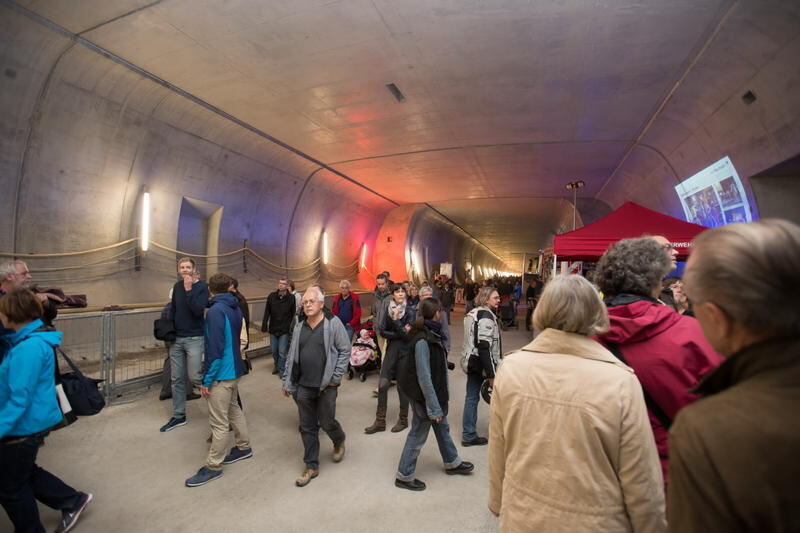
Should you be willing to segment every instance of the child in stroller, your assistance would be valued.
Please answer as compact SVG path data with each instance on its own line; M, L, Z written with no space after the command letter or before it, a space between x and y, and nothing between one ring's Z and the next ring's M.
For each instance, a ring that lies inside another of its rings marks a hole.
M367 373L372 370L380 369L381 363L381 353L375 339L375 334L370 321L365 324L365 328L360 330L359 336L352 346L348 372L348 379L353 379L355 372L359 372L359 379L362 383L366 381Z

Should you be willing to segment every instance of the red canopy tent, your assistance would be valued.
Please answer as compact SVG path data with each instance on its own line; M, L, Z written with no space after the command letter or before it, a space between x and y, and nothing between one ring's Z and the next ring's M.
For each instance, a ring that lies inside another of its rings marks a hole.
M627 202L612 213L582 228L556 236L553 243L554 254L561 260L594 260L600 257L612 243L624 238L639 237L643 234L662 235L670 241L679 254L679 259L683 260L687 257L691 240L698 234L709 228L681 220L646 208L632 202Z

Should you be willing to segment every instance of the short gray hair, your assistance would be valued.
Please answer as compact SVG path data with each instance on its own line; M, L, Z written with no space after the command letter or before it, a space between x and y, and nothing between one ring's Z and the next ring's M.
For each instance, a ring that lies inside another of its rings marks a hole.
M587 336L591 336L605 332L609 326L607 310L594 286L586 279L579 275L560 275L553 278L545 287L533 315L534 328L539 331L549 328Z
M4 281L9 275L16 275L18 271L18 265L24 265L27 269L27 265L24 261L18 260L11 260L0 263L0 281Z
M340 287L345 286L349 288L353 286L352 285L350 281L346 279L344 279L340 281L339 284Z
M731 224L703 232L694 239L693 257L684 277L685 284L689 297L694 303L713 302L726 312L733 321L749 331L771 337L799 335L800 329L800 285L797 280L800 269L800 227L786 220L765 219L760 222Z
M419 296L421 300L429 296L432 296L433 292L432 288L428 286L424 286L418 289L418 296ZM423 296L424 293L427 296Z
M661 280L672 268L671 258L664 252L664 247L651 237L640 237L621 240L611 245L598 262L595 273L595 281L603 293L608 296L626 293L643 296L651 296L654 289L660 286Z

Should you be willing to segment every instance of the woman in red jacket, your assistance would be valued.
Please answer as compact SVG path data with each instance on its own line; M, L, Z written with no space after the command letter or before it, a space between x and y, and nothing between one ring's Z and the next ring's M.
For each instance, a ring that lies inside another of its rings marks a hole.
M605 252L597 266L595 281L604 295L609 314L610 329L598 339L613 353L634 370L642 386L666 484L668 468L668 430L678 411L699 397L690 391L704 375L721 363L722 359L707 342L696 319L676 313L674 309L657 300L661 287L661 280L672 268L668 247L649 237L619 240Z

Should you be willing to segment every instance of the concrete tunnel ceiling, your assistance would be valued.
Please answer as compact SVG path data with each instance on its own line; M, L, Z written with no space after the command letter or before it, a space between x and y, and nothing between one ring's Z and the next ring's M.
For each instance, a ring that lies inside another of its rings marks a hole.
M682 213L672 189L676 183L724 155L731 155L743 178L800 152L800 99L795 88L800 81L800 4L774 1L664 0L451 2L371 0L214 1L210 0L78 0L68 3L55 0L5 1L1 4L22 6L306 154L397 204L426 202L515 267L520 254L546 246L554 233L572 228L572 201L564 183L578 178L586 182L578 206L587 223L629 199L675 216ZM739 96L750 88L758 93L761 107L746 109ZM394 82L405 98L398 102L386 86ZM91 75L85 57L74 60ZM292 158L291 165L313 168Z

